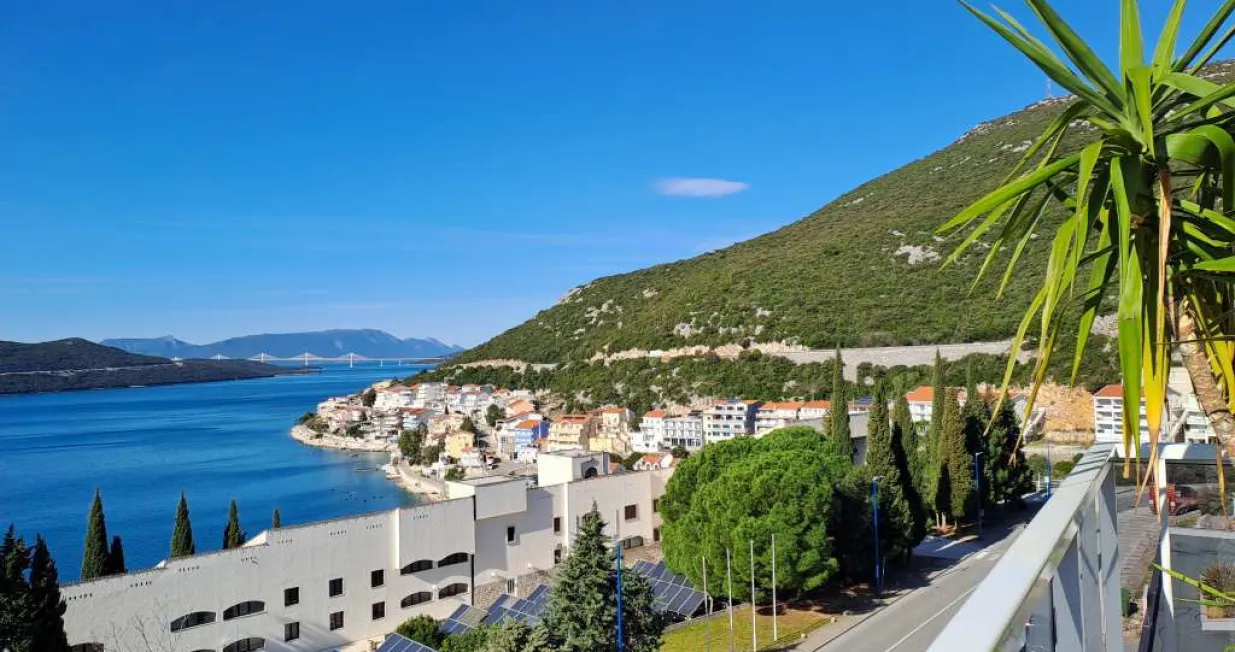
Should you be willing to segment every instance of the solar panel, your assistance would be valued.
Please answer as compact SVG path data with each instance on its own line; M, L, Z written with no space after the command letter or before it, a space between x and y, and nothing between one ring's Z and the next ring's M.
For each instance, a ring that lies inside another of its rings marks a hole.
M409 639L398 634L390 634L378 648L377 652L437 652L436 650L416 641Z
M510 610L500 607L495 606L490 608L487 614L481 622L485 625L494 625L507 618L518 620Z
M653 609L673 613L683 617L690 617L704 602L704 594L694 589L686 578L669 570L664 561L653 564L649 562L639 561L631 569L643 575L649 580L654 595Z

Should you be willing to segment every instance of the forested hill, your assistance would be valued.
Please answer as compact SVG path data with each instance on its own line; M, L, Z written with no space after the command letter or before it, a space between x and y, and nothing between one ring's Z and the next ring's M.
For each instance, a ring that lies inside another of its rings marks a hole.
M556 305L461 356L458 360L517 359L532 362L557 362L632 349L649 350L755 341L795 341L811 347L937 343L994 340L1010 337L1044 271L1048 242L1032 241L1001 302L993 296L1003 268L996 261L991 281L971 294L968 288L986 250L980 245L957 264L941 269L940 260L949 254L959 238L940 241L933 233L940 224L992 189L1001 181L1032 141L1067 104L1062 100L1044 102L976 127L945 148L858 187L801 220L757 238L690 259L599 279L572 291ZM1231 78L1232 62L1216 64L1208 74L1221 82ZM1075 130L1067 146L1074 147L1086 134Z
M0 341L0 373L11 372L60 371L96 368L132 367L165 364L170 361L163 358L136 354L97 344L81 338L69 338L60 340L37 343L25 343Z

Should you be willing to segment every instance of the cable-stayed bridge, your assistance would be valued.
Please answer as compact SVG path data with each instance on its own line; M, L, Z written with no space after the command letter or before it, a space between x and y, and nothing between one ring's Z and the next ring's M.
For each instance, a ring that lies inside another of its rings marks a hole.
M371 363L376 362L380 365L390 365L394 366L436 364L444 361L446 357L415 357L385 358L369 357L354 353L349 353L334 357L326 357L307 352L289 357L274 356L263 352L245 359L258 362L269 363L296 362L308 366L312 364L346 364L353 366L358 363ZM219 360L234 359L217 353L209 359Z

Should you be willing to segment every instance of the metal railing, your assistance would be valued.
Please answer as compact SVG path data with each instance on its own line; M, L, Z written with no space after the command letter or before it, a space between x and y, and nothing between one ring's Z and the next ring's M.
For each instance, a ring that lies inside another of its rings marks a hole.
M1101 443L1088 450L1085 455L931 645L930 652L955 652L966 650L1061 652L1099 651L1114 652L1123 649L1115 488L1110 462L1114 445Z

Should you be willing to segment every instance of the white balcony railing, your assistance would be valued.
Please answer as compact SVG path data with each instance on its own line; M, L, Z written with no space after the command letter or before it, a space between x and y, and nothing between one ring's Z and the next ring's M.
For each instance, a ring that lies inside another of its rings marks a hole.
M1067 652L1123 650L1115 487L1110 462L1114 444L1098 444L1091 448L930 646L930 652L954 652L965 650Z

